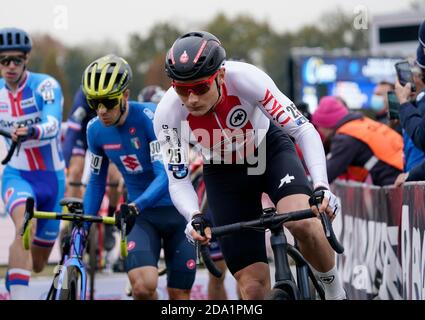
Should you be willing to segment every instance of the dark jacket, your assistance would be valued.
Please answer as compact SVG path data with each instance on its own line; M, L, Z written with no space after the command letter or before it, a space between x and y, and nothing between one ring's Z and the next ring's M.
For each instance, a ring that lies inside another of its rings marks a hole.
M425 151L425 117L422 116L421 108L420 104L425 103L425 92L421 92L422 97L419 99L417 99L418 109L412 102L408 102L401 104L400 109L400 120L403 128L407 133L417 147L424 151Z
M424 181L425 179L425 161L424 161L417 165L410 170L407 178L406 181Z
M327 169L329 182L331 182L346 171L349 165L363 167L365 164L374 154L367 144L351 136L343 134L335 134L331 140L330 152L327 159ZM370 174L374 185L384 186L385 185L393 184L395 180L401 171L390 165L379 160L378 163L371 169ZM363 116L359 114L349 114L339 121L335 129L337 129L346 123L353 120L362 118Z

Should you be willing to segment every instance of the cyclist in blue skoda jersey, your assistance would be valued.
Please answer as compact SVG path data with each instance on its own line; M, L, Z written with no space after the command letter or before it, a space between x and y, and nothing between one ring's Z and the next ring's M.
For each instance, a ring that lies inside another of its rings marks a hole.
M125 261L125 266L132 288L133 297L137 299L157 299L158 271L157 267L162 239L167 270L168 291L170 299L189 299L192 285L194 281L196 268L194 247L186 241L184 231L186 222L172 204L168 190L168 179L162 164L159 146L153 130L154 104L128 101L129 93L128 87L132 76L131 68L125 60L115 55L107 55L92 62L86 69L83 76L83 87L90 107L96 110L98 116L88 123L87 138L89 149L92 154L91 167L91 175L84 198L85 213L94 214L98 211L104 191L109 160L115 164L123 175L128 192L130 210L139 213L128 237L128 246L129 254Z
M19 153L16 152L4 170L2 181L2 195L7 211L10 215L15 225L15 238L9 249L9 256L8 269L6 277L6 287L10 291L11 299L27 299L28 287L31 271L40 272L46 264L59 230L59 221L51 220L40 220L32 230L32 245L30 253L23 249L22 238L19 234L24 217L26 197L35 197L37 209L45 211L60 211L59 200L63 197L65 184L64 169L64 161L59 141L63 104L63 98L60 85L55 79L47 75L28 72L27 65L32 45L31 39L25 31L15 28L2 28L0 32L0 70L2 79L0 79L0 125L1 129L11 132L14 142L19 137L23 141ZM11 139L6 139L7 145L11 143Z

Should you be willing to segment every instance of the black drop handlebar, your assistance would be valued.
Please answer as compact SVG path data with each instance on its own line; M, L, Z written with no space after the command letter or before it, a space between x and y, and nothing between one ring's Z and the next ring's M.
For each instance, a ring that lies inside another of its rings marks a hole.
M18 137L17 141L12 141L12 143L10 147L6 156L1 162L2 165L6 165L9 162L15 151L17 148L17 153L19 153L19 148L22 141L22 137ZM0 135L1 135L7 138L12 139L11 133L8 132L4 130L0 129Z
M282 226L283 223L317 217L310 209L304 209L306 210L295 211L285 214L277 214L275 210L270 211L259 218L254 220L242 222L221 226L211 228L211 234L217 237L226 235L244 229L253 228L265 230ZM331 222L329 218L325 213L321 213L320 217L326 237L332 248L339 254L343 253L344 249L337 239L333 230ZM200 251L205 265L212 274L217 277L221 277L221 272L217 268L211 258L208 246L206 245L202 245Z

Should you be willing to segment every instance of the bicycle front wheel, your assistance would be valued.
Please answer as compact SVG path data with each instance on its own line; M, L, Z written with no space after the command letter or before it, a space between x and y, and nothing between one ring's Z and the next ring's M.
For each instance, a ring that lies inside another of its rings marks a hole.
M74 266L70 266L63 272L67 272L67 273L59 293L59 300L78 300L79 298L78 291L79 273L78 269Z
M275 288L271 290L271 291L265 298L265 300L294 300L292 296L284 290L279 288Z
M89 234L88 242L89 264L89 272L90 294L90 300L94 300L95 277L96 271L99 263L98 254L100 255L100 250L97 245L99 239L99 235L100 231L99 229L100 225L92 225Z

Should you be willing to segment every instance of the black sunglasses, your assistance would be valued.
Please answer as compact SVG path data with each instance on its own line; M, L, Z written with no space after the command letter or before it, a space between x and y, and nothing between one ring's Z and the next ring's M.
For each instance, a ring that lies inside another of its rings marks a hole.
M104 106L107 110L111 110L120 105L121 99L122 96L119 96L115 98L111 98L95 99L87 98L87 101L89 105L92 109L97 110L102 106Z
M23 56L0 56L0 64L2 64L4 66L9 66L11 62L13 62L15 66L19 66L23 64L25 61L25 57Z

